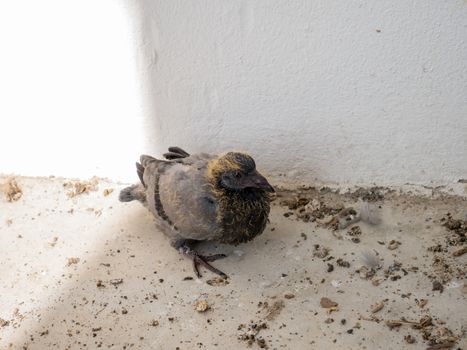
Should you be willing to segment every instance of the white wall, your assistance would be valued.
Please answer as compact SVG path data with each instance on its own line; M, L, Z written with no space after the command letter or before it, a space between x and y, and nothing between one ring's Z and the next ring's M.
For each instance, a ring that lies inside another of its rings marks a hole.
M429 184L449 184L467 176L467 2L454 0L374 1L301 0L213 1L100 0L95 1L0 2L0 41L2 48L0 75L2 134L0 141L0 171L40 175L90 176L95 174L125 181L135 179L133 164L140 152L161 153L167 145L180 145L190 151L248 150L257 158L259 165L277 181L294 182L320 181L334 183L398 185L406 183Z

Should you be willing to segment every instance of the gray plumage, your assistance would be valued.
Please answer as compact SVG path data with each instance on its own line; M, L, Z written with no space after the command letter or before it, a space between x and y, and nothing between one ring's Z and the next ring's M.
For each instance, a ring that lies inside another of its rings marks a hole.
M205 153L190 155L179 147L170 147L163 161L147 155L141 156L140 163L136 163L137 171L141 183L126 188L121 191L119 199L123 202L138 200L150 210L163 233L170 239L172 245L177 249L189 242L198 241L217 241L230 244L236 244L248 241L262 233L266 225L270 207L270 199L269 192L274 191L266 180L257 172L254 160L246 154L231 152L221 156L211 155Z

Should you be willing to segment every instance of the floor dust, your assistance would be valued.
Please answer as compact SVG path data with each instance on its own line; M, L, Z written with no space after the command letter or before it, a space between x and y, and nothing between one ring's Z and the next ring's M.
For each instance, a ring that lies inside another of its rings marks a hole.
M3 196L0 200L0 296L0 349L7 349L278 349L466 349L467 316L466 253L467 202L465 198L442 195L419 197L377 187L342 194L327 188L311 188L280 192L273 205L269 223L264 233L252 242L235 247L211 243L202 244L199 251L209 254L224 253L229 256L213 264L230 276L225 280L203 270L203 278L197 280L190 263L175 251L156 229L151 215L139 203L118 203L118 191L126 185L101 180L75 181L53 178L28 178L16 177L14 187L21 190L21 195ZM8 183L9 178L0 178L0 184Z

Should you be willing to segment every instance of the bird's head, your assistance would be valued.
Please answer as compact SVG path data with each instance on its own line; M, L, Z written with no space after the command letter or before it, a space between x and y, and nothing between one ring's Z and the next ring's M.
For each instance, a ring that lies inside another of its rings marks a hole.
M216 185L226 190L234 191L238 192L250 189L256 190L260 190L268 192L274 192L274 188L269 184L265 177L260 174L256 169L256 165L252 157L244 153L230 152L210 162L208 170L208 175Z

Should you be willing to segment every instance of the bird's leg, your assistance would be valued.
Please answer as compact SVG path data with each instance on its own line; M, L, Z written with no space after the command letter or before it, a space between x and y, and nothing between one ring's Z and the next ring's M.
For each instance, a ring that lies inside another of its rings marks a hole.
M193 268L196 275L199 279L201 276L199 269L199 265L203 266L207 269L217 274L223 278L229 277L224 273L208 263L225 257L227 256L224 254L216 254L208 256L204 256L199 254L190 246L190 242L186 240L182 242L177 242L178 249L180 253L190 258L193 262Z

